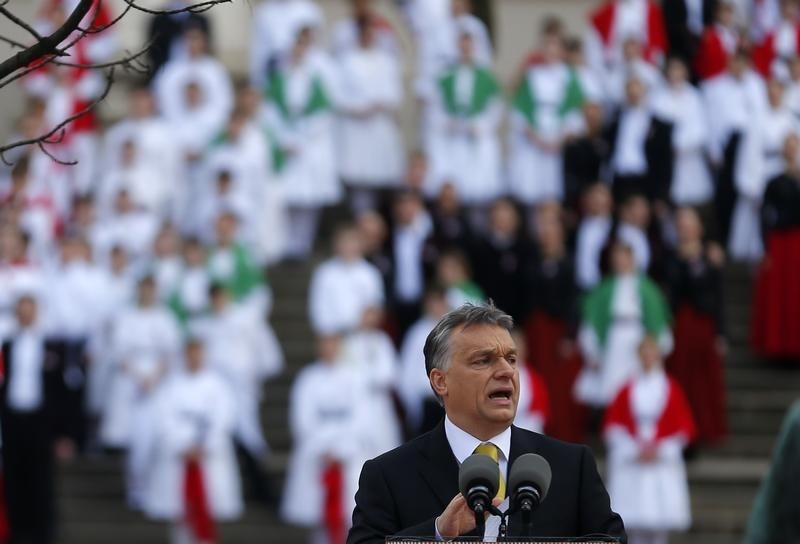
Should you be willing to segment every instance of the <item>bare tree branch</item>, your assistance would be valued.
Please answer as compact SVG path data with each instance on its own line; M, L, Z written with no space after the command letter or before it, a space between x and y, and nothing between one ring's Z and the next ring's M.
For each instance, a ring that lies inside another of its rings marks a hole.
M190 12L191 13L201 13L210 9L216 5L226 3L231 3L233 0L207 0L195 3L185 7L173 10L151 9L143 7L137 4L135 0L124 0L125 3L132 8L138 11L154 15L166 15Z
M7 164L9 164L5 157L5 152L18 147L29 145L37 145L41 148L43 144L51 143L58 143L64 138L65 128L68 124L91 111L108 96L114 81L114 73L115 67L112 67L106 75L106 84L103 92L82 110L68 117L58 124L51 130L37 137L10 143L0 147L0 158ZM55 134L59 134L56 140L50 140ZM57 161L63 164L68 164L61 161ZM48 155L57 160L53 157L48 152Z
M24 49L28 47L29 46L25 44L2 35L0 35L0 41L4 42L12 46L13 47Z
M0 6L0 14L1 14L18 26L24 29L28 32L37 40L41 40L42 36L30 25L20 18L1 5Z
M50 35L42 38L31 46L7 59L0 64L0 79L4 78L16 71L48 54L64 54L58 47L74 30L78 26L93 4L94 0L79 0L79 3L64 23Z

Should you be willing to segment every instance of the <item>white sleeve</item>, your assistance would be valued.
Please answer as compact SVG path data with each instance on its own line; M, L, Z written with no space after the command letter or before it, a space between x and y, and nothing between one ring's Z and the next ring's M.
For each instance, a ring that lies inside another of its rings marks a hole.
M667 461L683 461L683 451L686 445L685 439L681 436L673 436L658 441L656 446L657 450L657 455L660 460Z
M309 290L309 315L313 330L318 333L333 332L336 328L336 309L329 301L329 290L335 288L327 279L327 271L323 268L319 268L312 274L311 284Z
M678 153L694 152L704 147L708 138L708 130L706 117L699 99L696 94L692 99L689 111L683 113L683 117L680 122L676 124L673 136L673 145Z
M616 425L611 425L604 433L604 438L608 451L609 458L619 462L631 462L636 460L640 453L640 446L637 440L623 427Z

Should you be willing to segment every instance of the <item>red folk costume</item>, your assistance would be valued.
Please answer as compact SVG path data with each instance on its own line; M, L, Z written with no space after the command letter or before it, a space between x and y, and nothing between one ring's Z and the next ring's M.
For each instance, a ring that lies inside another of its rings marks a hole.
M755 285L753 311L751 328L752 344L756 352L765 357L796 359L800 361L800 205L800 181L797 174L785 174L770 181L765 192L762 210L762 231L766 239L767 254L759 269Z
M722 274L721 267L711 262L702 254L694 258L680 256L670 259L666 267L669 298L675 318L673 326L674 349L666 361L666 370L682 386L697 422L699 440L715 444L724 439L728 431L724 361L718 347L718 340L722 334Z
M519 371L520 387L519 403L514 423L518 427L541 433L546 429L550 416L550 397L547 386L542 376L526 363L521 366Z
M701 80L709 79L726 72L729 61L739 45L739 40L735 31L719 24L706 27L702 35L694 61L694 68L695 72Z
M638 1L645 3L645 24L643 46L643 57L651 63L658 64L663 58L668 48L667 39L663 15L660 6L653 0L607 0L590 14L590 24L599 37L604 49L603 55L606 61L613 59L615 48L621 48L622 41L629 36L627 29L620 29L617 19L617 9L621 3L633 4ZM640 33L642 29L634 29Z
M772 77L775 67L775 61L784 58L789 58L800 55L800 24L789 21L783 21L777 28L767 34L763 42L753 49L753 63L756 69L766 78Z

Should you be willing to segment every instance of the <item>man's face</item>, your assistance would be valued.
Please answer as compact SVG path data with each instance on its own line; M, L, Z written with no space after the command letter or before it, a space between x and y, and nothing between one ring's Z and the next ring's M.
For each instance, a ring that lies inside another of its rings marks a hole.
M505 328L492 325L475 325L471 327L455 329L450 340L451 360L448 368L443 371L434 368L430 378L434 388L443 400L446 413L455 424L479 439L486 440L502 432L513 422L519 398L519 375L517 365L517 350L511 335Z

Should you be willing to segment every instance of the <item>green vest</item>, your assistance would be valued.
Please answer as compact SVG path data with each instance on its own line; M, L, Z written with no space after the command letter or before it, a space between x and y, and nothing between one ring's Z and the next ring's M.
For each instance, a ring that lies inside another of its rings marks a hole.
M588 294L584 302L583 312L584 320L592 327L596 334L600 345L604 346L607 340L608 332L612 319L611 312L616 284L616 279L611 277L604 280ZM644 275L639 275L638 289L642 311L641 317L646 333L657 337L669 326L670 314L667 304L659 288L648 278Z
M312 88L307 103L299 113L293 112L289 109L285 91L285 78L284 74L280 72L276 72L269 80L264 90L264 95L267 100L275 104L284 119L289 122L294 122L303 117L307 117L323 111L331 110L331 103L328 97L321 79L315 75L312 80Z
M514 95L512 102L512 108L524 116L524 117L532 127L537 127L537 113L538 105L534 90L529 82L527 77L524 77L521 82ZM568 67L569 74L565 92L559 107L559 114L562 118L571 112L582 107L584 100L584 94L576 71L572 68Z
M447 112L451 115L461 117L472 117L485 111L493 98L499 94L500 86L492 73L484 68L480 67L473 67L474 77L470 104L459 104L456 97L456 83L458 68L456 67L441 77L438 82L440 92Z

